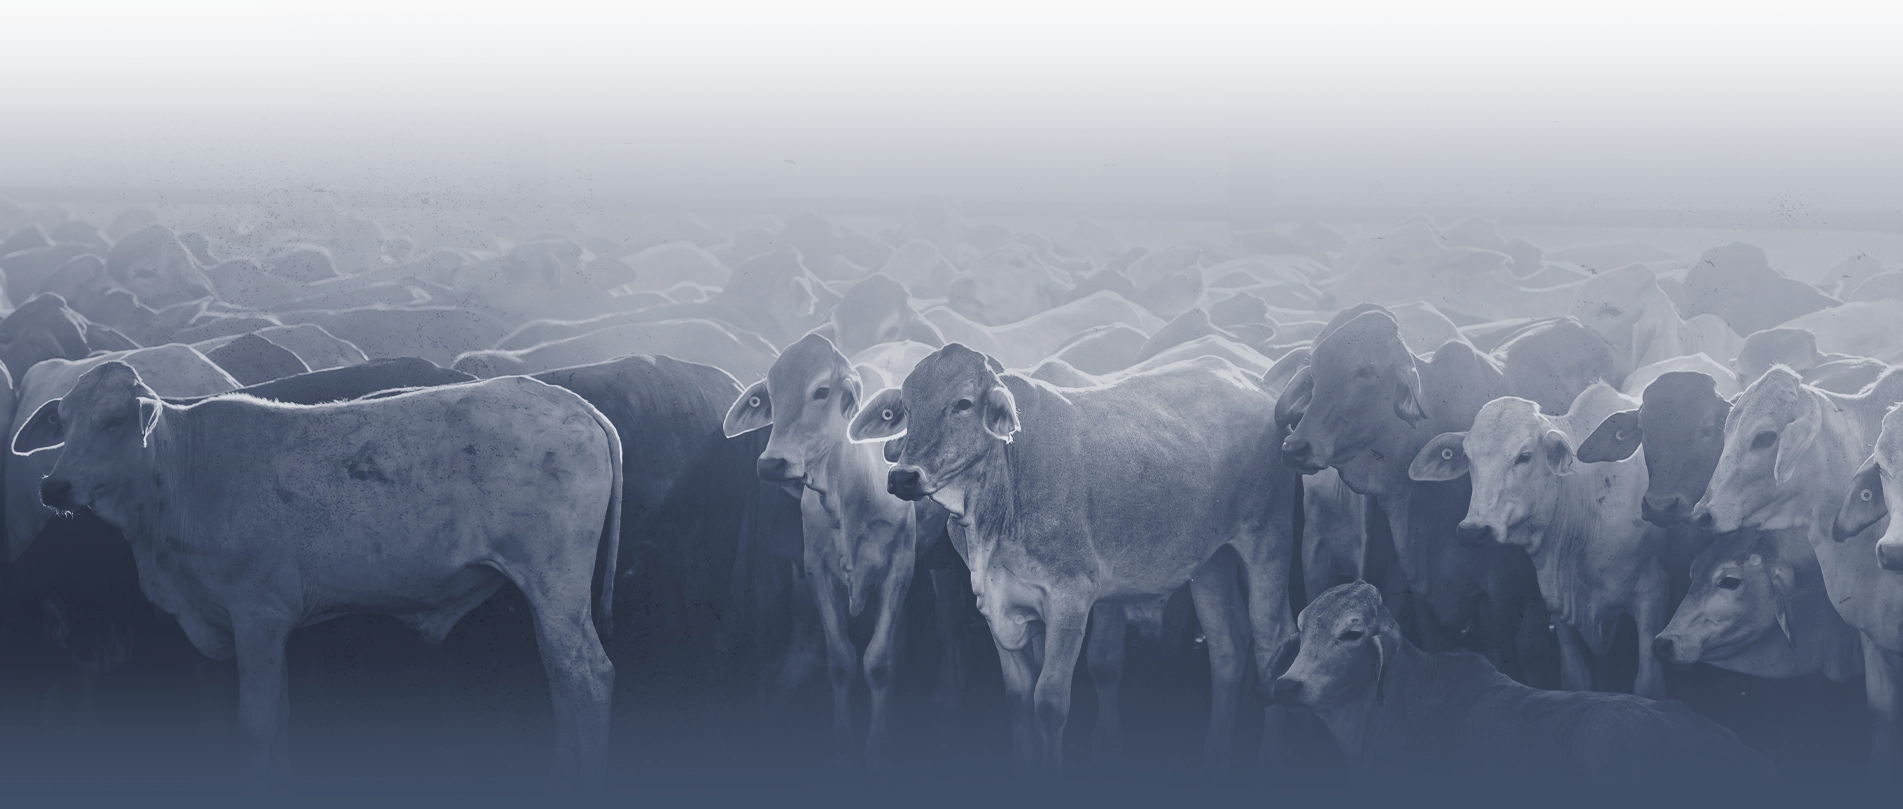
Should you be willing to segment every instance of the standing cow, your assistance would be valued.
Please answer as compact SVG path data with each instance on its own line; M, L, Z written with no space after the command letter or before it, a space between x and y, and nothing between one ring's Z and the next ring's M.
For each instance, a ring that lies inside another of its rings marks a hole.
M1642 460L1587 465L1576 462L1573 446L1608 414L1632 403L1602 382L1579 394L1566 414L1556 419L1542 414L1536 402L1507 396L1483 406L1469 431L1442 434L1424 446L1409 468L1414 480L1449 480L1467 474L1474 488L1467 515L1457 529L1464 541L1496 541L1524 548L1534 563L1542 593L1560 639L1562 687L1571 690L1592 690L1591 657L1608 654L1618 618L1633 617L1638 632L1639 666L1633 694L1658 700L1665 697L1664 676L1658 661L1646 652L1668 619L1670 600L1668 579L1659 557L1665 542L1663 531L1636 518L1647 478Z
M861 669L871 692L871 722L865 749L877 756L888 746L888 715L905 602L921 543L935 537L944 523L943 511L893 498L883 490L889 464L878 445L850 443L846 428L864 399L860 374L826 337L810 333L783 352L763 380L742 391L725 418L724 430L729 438L770 426L772 431L756 467L763 481L800 486L804 536L804 569L819 611L834 699L834 733L843 739L851 734L851 691ZM871 604L877 610L872 636L860 661L848 625Z
M1187 582L1208 642L1214 696L1207 745L1213 757L1227 756L1250 646L1264 675L1269 654L1291 630L1286 590L1293 551L1293 475L1273 461L1281 433L1273 421L1274 401L1259 385L1222 359L1199 358L1089 389L1063 389L1003 370L996 361L954 342L923 360L898 389L875 395L852 422L850 435L856 442L904 437L897 464L888 475L888 491L912 502L929 498L951 512L951 539L969 567L981 612L989 622L1004 671L1021 759L1060 771L1073 671L1094 606L1155 602ZM1235 564L1239 558L1250 587L1246 614Z
M65 445L41 489L42 501L57 510L89 509L127 535L146 596L177 620L196 648L213 659L238 661L240 719L260 764L270 762L284 742L288 709L285 645L292 630L350 613L391 614L439 644L460 619L506 584L515 583L531 606L556 715L559 747L591 763L604 755L614 672L597 636L610 630L613 576L601 576L598 603L590 594L598 571L612 571L620 516L621 458L617 431L600 413L572 393L528 378L514 378L403 393L386 398L312 406L275 404L243 396L219 397L184 407L163 402L125 363L109 362L87 372L66 396L41 406L13 439L16 454Z

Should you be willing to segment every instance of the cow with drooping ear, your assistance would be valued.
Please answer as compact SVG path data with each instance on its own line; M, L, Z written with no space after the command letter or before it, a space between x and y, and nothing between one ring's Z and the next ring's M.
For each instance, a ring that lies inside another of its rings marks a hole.
M1254 377L1224 359L1203 356L1085 388L1064 388L1002 369L997 361L954 341L918 363L899 390L873 396L850 428L855 441L904 440L886 489L907 500L933 500L952 512L952 541L970 571L972 586L1001 657L1021 762L1061 770L1073 668L1084 651L1086 627L1123 626L1128 604L1160 601L1187 583L1210 650L1212 686L1211 722L1205 748L1217 759L1230 753L1249 651L1253 648L1259 683L1267 683L1268 658L1288 633L1288 584L1294 548L1294 474L1275 459L1281 431L1274 423L1274 398ZM1089 660L1102 700L1114 707L1114 675L1121 658L1121 629L1092 638Z
M731 407L724 426L729 437L765 427L772 431L756 466L762 480L798 487L801 496L804 542L803 564L821 619L834 694L834 733L841 739L852 737L852 688L862 673L871 691L871 719L865 747L870 756L887 753L890 702L905 601L919 551L942 531L944 511L929 503L910 504L884 493L889 462L882 457L882 447L848 440L848 424L864 410L862 373L823 335L808 334L781 353L764 380L745 389ZM850 622L870 607L877 611L873 632L862 655L849 631ZM908 369L891 369L901 377Z
M1442 434L1421 449L1409 471L1416 480L1448 479L1464 471L1472 481L1472 496L1455 535L1469 542L1497 542L1523 549L1534 564L1541 592L1560 640L1562 686L1574 690L1594 689L1590 660L1610 652L1615 622L1628 615L1637 623L1640 665L1632 692L1655 699L1665 697L1663 672L1656 660L1643 653L1668 619L1671 587L1659 553L1665 539L1662 529L1633 520L1646 485L1642 460L1589 464L1576 462L1572 436L1592 430L1611 414L1635 404L1604 383L1596 383L1577 395L1563 416L1547 416L1533 400L1502 396L1481 408L1468 432ZM1600 690L1624 690L1624 685L1598 684Z
M1837 683L1863 676L1861 636L1834 610L1815 556L1802 533L1746 530L1717 539L1692 562L1690 587L1665 629L1657 634L1651 651L1661 662L1682 667L1702 663L1756 677L1783 679L1819 674Z
M287 726L285 643L295 629L347 614L392 614L431 643L441 643L462 617L511 583L527 601L549 683L559 750L573 762L598 766L605 754L614 671L599 639L611 631L614 570L619 546L623 467L619 434L609 420L579 395L534 379L512 377L318 405L281 404L241 395L217 396L182 405L162 401L127 362L107 361L82 374L66 395L39 408L15 436L12 449L21 455L62 448L41 485L41 501L59 510L88 509L127 537L145 597L174 617L198 651L214 659L238 661L239 717L258 764L271 765L282 752Z

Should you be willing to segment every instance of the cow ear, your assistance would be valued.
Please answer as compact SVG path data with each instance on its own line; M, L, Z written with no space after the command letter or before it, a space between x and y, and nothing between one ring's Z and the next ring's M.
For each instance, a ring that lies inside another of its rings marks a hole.
M1791 592L1793 585L1790 569L1786 566L1774 564L1767 565L1765 571L1772 595L1775 619L1790 648L1796 649L1797 645L1790 626L1791 606Z
M900 437L906 433L906 417L903 405L901 388L888 388L871 397L861 408L859 412L850 422L848 428L849 439L855 443L863 443Z
M1575 454L1569 439L1560 430L1548 430L1541 438L1542 449L1548 463L1556 475L1565 476L1573 474L1575 470Z
M1298 630L1284 640L1271 658L1268 668L1268 680L1270 684L1283 675L1291 668L1299 654L1300 648L1301 635Z
M1832 535L1836 541L1841 542L1869 528L1888 514L1879 467L1874 454L1861 467L1854 476L1834 520Z
M985 429L992 435L1008 442L1020 428L1014 398L1007 388L1000 385L992 387L984 396L982 419Z
M1820 409L1814 400L1805 397L1807 406L1800 416L1783 430L1779 437L1774 469L1775 481L1781 485L1788 482L1795 471L1798 460L1808 448L1817 434L1821 419Z
M855 415L857 411L858 404L862 398L862 384L859 375L856 370L849 370L842 378L840 382L840 406L842 415L849 419Z
M983 354L987 367L994 373L1000 374L1004 373L1004 368L999 360L988 354Z
M897 463L903 452L904 448L904 438L902 436L885 441L882 450L884 459L889 463Z
M1377 654L1377 667L1375 685L1375 704L1379 705L1384 702L1385 692L1385 666L1388 655L1388 642L1386 632L1376 632L1373 636L1373 644Z
M1614 413L1606 417L1594 431L1576 450L1576 457L1580 462L1596 463L1621 461L1631 457L1639 448L1644 438L1638 410L1627 410Z
M1274 415L1277 426L1283 430L1291 429L1301 420L1312 399L1314 383L1312 366L1305 366L1294 374L1278 399L1275 408Z
M42 405L27 421L16 435L12 447L14 454L25 455L44 449L57 447L63 444L64 438L63 426L58 411L61 399L54 399Z
M1465 432L1447 432L1439 435L1425 444L1410 465L1409 476L1414 481L1423 482L1455 480L1469 473L1469 460L1464 451Z
M149 446L149 440L152 433L157 426L159 417L162 411L162 405L160 400L140 397L138 401L142 433L142 446Z
M1403 370L1396 394L1394 409L1395 414L1412 425L1426 419L1421 402L1421 385L1418 372L1411 367Z
M750 386L740 394L732 406L723 423L723 430L726 437L731 438L773 425L772 408L765 379Z

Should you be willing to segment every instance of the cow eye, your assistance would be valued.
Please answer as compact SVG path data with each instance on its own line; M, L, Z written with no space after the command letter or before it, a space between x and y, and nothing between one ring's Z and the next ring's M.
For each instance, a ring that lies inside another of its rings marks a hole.
M1773 431L1766 430L1761 432L1756 435L1752 443L1752 449L1761 449L1768 448L1778 440L1778 434Z
M828 398L830 391L828 386L821 386L814 391L812 397L815 400L823 400Z
M1719 579L1717 586L1722 589L1729 590L1735 590L1741 587L1742 582L1739 577L1727 575Z
M952 412L964 412L970 410L973 405L972 401L968 398L961 398L954 403L952 407Z
M105 426L106 429L115 429L124 425L126 421L125 416L114 416L106 421Z
M1522 451L1515 459L1515 465L1521 465L1529 463L1532 459L1532 455L1531 451Z
M1358 378L1370 379L1376 377L1376 369L1371 365L1359 367L1354 375Z
M1339 639L1343 641L1355 641L1364 638L1364 631L1357 629L1349 629L1340 634Z

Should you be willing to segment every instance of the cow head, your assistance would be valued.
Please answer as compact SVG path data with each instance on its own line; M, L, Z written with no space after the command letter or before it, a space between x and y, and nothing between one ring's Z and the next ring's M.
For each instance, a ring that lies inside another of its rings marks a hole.
M769 482L815 484L810 473L841 443L862 399L861 380L855 369L826 337L809 334L786 349L770 368L766 379L745 389L731 407L723 426L729 438L764 427L772 426L770 437L757 463L758 476Z
M1798 570L1780 554L1777 537L1763 532L1745 531L1718 538L1692 563L1690 588L1667 626L1655 637L1653 652L1660 661L1681 667L1703 662L1754 676L1787 677L1794 674L1796 641L1791 629ZM1809 584L1822 587L1821 579Z
M1344 462L1396 431L1410 430L1423 419L1421 384L1414 358L1402 341L1397 323L1389 313L1376 309L1362 311L1332 331L1325 331L1314 347L1307 380L1295 379L1283 394L1284 400L1307 400L1299 415L1278 406L1278 420L1289 419L1295 427L1282 446L1284 462L1308 475Z
M0 321L0 359L10 371L16 384L23 383L26 372L36 363L52 358L83 359L91 350L87 337L89 324L84 317L69 308L63 298L53 293L38 293Z
M715 299L767 321L763 324L786 334L802 334L810 328L809 322L820 303L815 289L820 283L808 270L799 252L788 245L743 260L735 269Z
M1573 474L1576 460L1570 440L1541 415L1537 403L1516 397L1505 397L1488 402L1477 414L1473 427L1465 433L1445 433L1426 444L1410 465L1409 476L1416 481L1450 480L1466 473L1473 485L1468 511L1457 530L1457 537L1470 542L1502 541L1525 545L1530 552L1538 550L1543 530L1520 530L1532 516L1551 513L1559 493L1559 477Z
M169 229L155 225L131 234L114 246L107 257L106 270L112 279L138 297L140 301L155 308L212 296L211 285L191 255Z
M955 342L921 360L899 389L886 390L869 401L850 426L850 437L856 442L889 439L903 434L905 439L895 467L888 474L888 492L911 502L931 497L956 514L965 514L965 476L997 446L1010 441L1019 429L1016 400L1001 379L1002 368L997 361Z
M1874 452L1853 477L1834 521L1832 537L1840 543L1874 526L1903 506L1903 487L1894 480L1895 470L1903 470L1903 408L1893 408L1885 415ZM1889 520L1876 544L1876 552L1881 566L1887 570L1903 572L1903 521Z
M1640 408L1610 414L1578 448L1578 460L1591 463L1625 460L1643 445L1648 477L1647 490L1642 503L1642 516L1659 527L1684 522L1707 488L1724 445L1725 422L1732 409L1731 403L1717 394L1714 380L1702 372L1672 372L1661 375L1644 390Z
M135 369L119 361L105 362L82 375L67 396L46 402L27 421L14 438L12 451L21 455L64 445L59 457L41 484L42 503L61 512L88 507L108 522L123 528L133 516L125 505L129 498L108 496L137 485L144 479L148 446L162 419L163 407L157 395L143 383Z
M1292 657L1274 681L1272 692L1276 704L1297 705L1321 713L1373 698L1378 701L1385 695L1384 678L1403 642L1397 625L1384 606L1379 590L1364 582L1353 582L1329 589L1303 610L1298 619L1298 635L1288 641L1297 651L1278 653L1276 663ZM1271 674L1275 676L1277 666L1271 666Z
M1728 533L1745 527L1775 530L1792 527L1799 517L1783 507L1810 491L1805 485L1790 485L1800 467L1806 464L1823 418L1821 402L1791 370L1778 366L1742 392L1725 425L1723 448L1706 492L1693 510L1693 522L1702 530L1713 533Z

